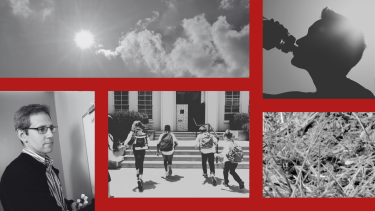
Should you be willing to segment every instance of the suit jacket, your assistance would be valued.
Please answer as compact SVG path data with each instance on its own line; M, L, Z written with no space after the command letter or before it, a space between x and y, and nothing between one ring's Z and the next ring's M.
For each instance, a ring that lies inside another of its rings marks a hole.
M22 153L8 165L3 174L0 183L0 200L5 211L23 211L27 210L32 211L32 210L39 211L61 211L62 209L58 205L53 195L51 195L47 181L46 170L46 166L41 163L34 158L27 154ZM71 205L74 201L64 199L70 211ZM53 170L58 177L59 172L56 168L52 167Z

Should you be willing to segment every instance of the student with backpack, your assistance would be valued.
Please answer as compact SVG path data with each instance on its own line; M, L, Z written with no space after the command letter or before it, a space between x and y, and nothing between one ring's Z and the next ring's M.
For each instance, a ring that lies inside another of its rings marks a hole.
M215 154L216 150L215 147L218 143L218 141L213 135L208 132L205 126L201 126L199 129L200 133L202 133L197 136L196 141L195 148L199 148L202 158L202 163L203 175L206 179L207 177L207 168L206 163L208 159L208 161L210 169L210 176L212 180L212 183L215 187L217 183L215 176L215 166L214 162Z
M164 132L164 133L160 135L157 144L157 156L159 156L159 152L160 150L164 160L164 165L166 173L165 172L166 177L172 175L172 161L174 153L174 151L178 144L177 140L174 134L170 132L170 125L165 125Z
M146 128L145 127L141 121L134 121L132 125L131 131L129 133L126 140L125 140L124 144L129 147L131 144L133 151L133 152L135 159L135 164L137 180L138 187L139 191L143 191L143 182L142 178L143 174L143 166L145 154L148 147L149 138L145 132L142 131Z
M242 189L244 188L244 183L235 171L237 167L239 162L242 162L243 158L243 155L242 148L234 142L232 133L229 129L227 130L226 130L223 136L225 141L223 143L223 150L220 155L223 159L224 167L223 171L224 177L224 186L227 187L229 186L228 173L229 172L233 177L235 181L239 183L239 188Z

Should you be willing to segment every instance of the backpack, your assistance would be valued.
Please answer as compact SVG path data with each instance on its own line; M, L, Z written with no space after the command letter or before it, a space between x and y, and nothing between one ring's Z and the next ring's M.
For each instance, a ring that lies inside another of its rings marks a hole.
M171 151L173 148L173 138L171 134L169 133L165 135L164 135L161 140L159 144L160 144L160 151Z
M203 134L200 141L200 148L205 149L213 148L212 147L214 143L213 140L213 136L211 134L207 133L208 134Z
M242 146L237 145L232 139L233 144L229 147L229 151L226 156L227 156L228 160L233 163L239 163L243 161L243 151L241 147Z
M136 147L145 147L147 144L147 134L145 133L133 133L134 141L134 142L133 146Z

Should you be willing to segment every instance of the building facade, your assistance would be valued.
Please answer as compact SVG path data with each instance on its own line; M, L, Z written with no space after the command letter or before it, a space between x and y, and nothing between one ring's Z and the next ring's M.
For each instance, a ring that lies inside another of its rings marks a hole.
M131 110L148 114L151 129L159 131L164 129L164 125L170 125L172 131L197 131L197 124L209 123L217 131L224 131L229 128L229 118L235 113L249 113L249 91L110 91L108 94L108 113L117 110Z

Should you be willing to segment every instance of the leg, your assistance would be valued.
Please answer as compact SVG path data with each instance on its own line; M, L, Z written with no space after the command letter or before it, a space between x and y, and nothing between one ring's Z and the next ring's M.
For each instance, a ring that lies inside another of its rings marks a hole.
M202 166L203 172L206 176L207 174L207 168L206 164L208 156L205 154L201 153L202 157Z
M232 162L228 161L224 163L223 176L224 174L224 185L227 184L227 186L229 182L228 178L228 174L230 169L230 163Z
M173 175L172 174L172 168L171 164L172 166L173 152L172 154L167 156L167 160L169 169L169 176Z
M143 175L143 168L144 160L146 152L146 150L138 150L140 151L139 154L139 174L142 175Z
M208 156L208 160L210 168L210 173L214 175L215 175L215 166L214 162L215 158L214 157L214 153L209 153Z
M237 169L238 164L236 163L231 163L230 169L230 173L233 177L239 184L240 189L243 189L244 187L244 183L235 171L236 167Z
M137 179L139 179L139 154L137 150L133 150L133 152L135 160L135 166L137 174L136 172Z
M110 184L111 178L109 172L108 173L108 198L110 198Z
M215 173L214 158L214 153L210 153L206 155L208 155L208 160L210 168L210 176L212 180L213 185L216 186L217 182L216 183Z
M165 170L167 173L167 164L168 166L167 161L167 156L161 153L163 157Z

